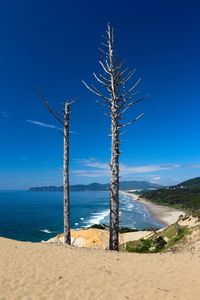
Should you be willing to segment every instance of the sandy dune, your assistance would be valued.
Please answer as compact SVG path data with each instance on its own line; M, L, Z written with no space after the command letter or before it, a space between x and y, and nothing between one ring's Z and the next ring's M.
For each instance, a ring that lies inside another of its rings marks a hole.
M91 248L95 248L108 249L109 247L109 231L107 230L103 230L91 228L90 229L72 230L71 231L71 241L72 245L79 247ZM122 244L128 241L132 241L137 240L141 238L145 238L149 237L152 233L151 231L139 231L137 232L132 232L124 233L119 235L119 240L120 244ZM58 242L62 243L64 242L64 238L63 234L60 234L48 240L47 242L54 243L58 243Z
M68 299L73 300L77 299L106 300L113 299L118 300L127 299L138 300L149 299L147 300L174 299L186 300L200 299L200 286L199 282L200 274L200 253L158 254L148 254L114 253L102 250L92 250L66 247L63 245L30 243L26 243L0 238L0 299Z

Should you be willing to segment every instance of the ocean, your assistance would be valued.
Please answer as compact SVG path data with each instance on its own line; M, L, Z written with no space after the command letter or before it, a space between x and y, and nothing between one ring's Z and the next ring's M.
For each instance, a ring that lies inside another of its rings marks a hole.
M40 192L18 191L0 191L0 236L23 241L39 242L43 240L47 240L52 237L63 231L63 192ZM71 192L71 227L76 229L81 228L85 228L94 224L109 224L109 192L95 192L85 191L83 192ZM148 210L142 203L135 201L127 195L120 194L120 226L139 229L152 228L162 228L164 224L162 224L152 216Z

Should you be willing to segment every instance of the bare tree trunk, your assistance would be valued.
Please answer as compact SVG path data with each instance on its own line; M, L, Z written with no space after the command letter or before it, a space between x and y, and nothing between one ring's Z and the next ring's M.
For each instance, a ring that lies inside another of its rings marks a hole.
M75 102L75 98L72 102L66 101L65 103L64 114L63 118L50 106L41 89L41 88L36 86L36 90L40 97L43 103L49 112L62 126L63 130L59 130L64 136L64 146L63 167L63 179L64 201L64 243L67 244L71 245L70 223L70 194L69 173L69 132L70 110L70 105Z
M114 40L113 31L109 25L108 30L108 48L109 58L110 76L111 90L110 88L111 100L111 134L112 138L111 147L111 171L110 194L110 225L109 230L110 228L109 243L109 249L117 251L119 250L119 191L119 154L120 156L119 147L119 134L118 113L116 97L116 92L114 60L113 44Z
M63 177L64 183L63 181L64 197L64 243L71 245L70 223L70 198L69 191L70 187L69 182L69 120L70 106L68 102L65 103L64 120L64 160Z
M116 120L115 116L112 116L112 144L111 165L111 173L110 194L110 225L109 230L110 228L109 245L109 249L112 250L118 251L119 249L119 138L118 127L118 123Z

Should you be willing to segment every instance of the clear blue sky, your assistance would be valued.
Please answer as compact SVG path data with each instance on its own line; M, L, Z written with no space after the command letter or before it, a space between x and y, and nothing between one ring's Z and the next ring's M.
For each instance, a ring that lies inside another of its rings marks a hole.
M0 2L0 175L0 189L19 189L35 186L54 184L62 185L62 137L54 127L44 127L41 123L59 126L43 107L32 86L39 83L51 103L58 110L62 110L62 104L66 98L78 97L77 103L73 105L71 125L71 183L108 182L108 164L110 157L109 121L104 115L103 109L95 102L96 97L85 89L81 81L93 82L92 71L99 71L98 60L98 48L100 41L100 36L104 31L109 20L115 29L117 51L121 57L126 57L127 64L132 68L137 68L136 78L142 76L142 95L148 95L147 100L136 107L127 117L131 118L144 111L145 117L131 127L122 139L121 174L123 180L146 180L166 184L172 184L182 180L200 175L200 86L199 82L200 62L200 7L197 1L103 1L45 1L31 0L11 1Z

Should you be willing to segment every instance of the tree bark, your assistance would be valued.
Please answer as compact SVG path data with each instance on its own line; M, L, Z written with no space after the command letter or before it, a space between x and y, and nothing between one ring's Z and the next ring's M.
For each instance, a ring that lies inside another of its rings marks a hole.
M115 117L113 115L112 120L112 142L111 167L111 173L110 194L110 230L109 245L109 249L112 250L118 251L119 249L119 138L118 127L118 123Z
M119 133L118 114L118 110L116 96L115 68L114 65L114 55L113 44L114 40L113 34L113 30L108 25L108 36L109 58L109 68L110 72L111 92L111 133L112 137L111 148L111 172L110 195L110 230L109 245L109 249L117 251L119 250L119 153L120 155L119 148Z
M64 120L64 160L63 177L64 183L63 181L64 191L64 243L70 245L71 243L70 224L70 202L69 187L70 189L69 182L69 120L70 106L68 102L65 103Z

